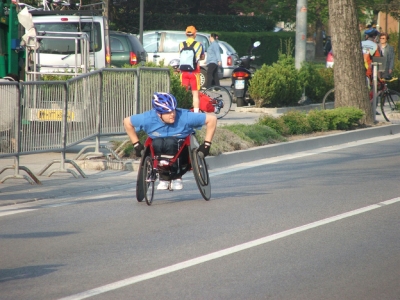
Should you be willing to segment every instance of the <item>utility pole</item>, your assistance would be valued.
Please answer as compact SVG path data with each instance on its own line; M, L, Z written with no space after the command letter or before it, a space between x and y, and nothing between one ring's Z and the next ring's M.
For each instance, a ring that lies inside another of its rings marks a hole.
M140 0L140 16L139 33L139 39L142 45L143 45L143 27L144 11L144 0Z
M296 32L295 55L295 65L296 69L300 69L302 64L306 59L306 52L307 30L307 0L297 0L296 17Z
M107 18L108 22L109 20L109 0L103 0L103 16Z

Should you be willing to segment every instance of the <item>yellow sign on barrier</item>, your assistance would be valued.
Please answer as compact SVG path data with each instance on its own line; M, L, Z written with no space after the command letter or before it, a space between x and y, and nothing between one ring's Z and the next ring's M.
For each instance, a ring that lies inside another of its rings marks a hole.
M38 120L43 121L62 121L63 117L63 110L59 109L42 109L37 111L37 116ZM67 121L74 121L75 117L75 116L73 111L68 111L67 116Z

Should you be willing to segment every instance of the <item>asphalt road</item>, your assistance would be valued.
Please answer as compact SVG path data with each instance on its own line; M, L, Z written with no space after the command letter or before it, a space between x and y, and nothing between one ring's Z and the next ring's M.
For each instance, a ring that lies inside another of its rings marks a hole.
M90 296L94 299L381 299L400 299L400 220L399 175L400 169L399 136L388 136L359 142L272 158L211 171L212 197L209 202L202 199L191 174L184 178L184 190L175 192L157 191L152 207L135 201L135 183L106 191L89 193L76 197L69 196L0 208L0 299L83 299Z

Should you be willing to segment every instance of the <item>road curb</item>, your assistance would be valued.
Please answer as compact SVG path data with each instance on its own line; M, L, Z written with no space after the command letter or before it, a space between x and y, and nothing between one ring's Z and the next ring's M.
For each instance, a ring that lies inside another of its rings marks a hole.
M221 154L217 156L208 157L207 160L209 170L227 167L235 164L251 162L251 161L279 156L291 154L298 152L311 150L319 148L332 146L377 137L396 134L400 133L400 125L385 125L377 127L361 129L323 136L315 137L299 140L263 146Z

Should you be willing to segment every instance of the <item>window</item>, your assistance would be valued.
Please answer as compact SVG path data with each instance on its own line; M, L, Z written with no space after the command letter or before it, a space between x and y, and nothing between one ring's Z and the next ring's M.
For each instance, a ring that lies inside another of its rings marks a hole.
M123 45L122 45L121 41L116 38L110 37L111 49L112 52L117 52L124 51Z
M183 32L182 34L178 33L166 33L164 42L163 47L164 45L164 52L168 52L172 53L179 52L179 44L184 41L186 40L186 36Z
M89 46L91 52L97 52L101 50L103 46L102 43L102 34L100 28L100 24L97 22L81 22L81 30L78 23L68 22L70 23L35 23L35 27L38 32L46 32L46 36L60 36L60 34L52 34L47 32L84 32L88 34L90 43ZM40 51L41 53L62 54L75 54L75 39L42 39L41 44ZM66 37L75 37L78 35L70 34L62 34ZM78 53L80 53L80 43L78 43ZM92 31L92 24L94 25Z
M147 53L148 52L152 53L154 52L158 52L159 40L160 35L159 33L156 33L152 34L148 34L143 36L143 46Z

